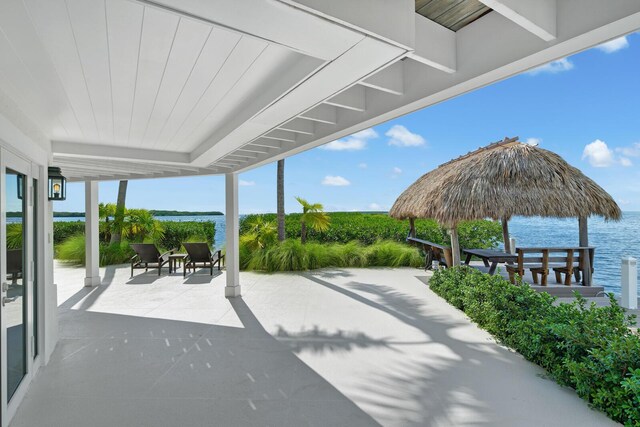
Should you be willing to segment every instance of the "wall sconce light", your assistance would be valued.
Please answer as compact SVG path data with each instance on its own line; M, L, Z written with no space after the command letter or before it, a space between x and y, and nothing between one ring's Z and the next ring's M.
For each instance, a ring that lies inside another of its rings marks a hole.
M48 167L48 199L57 201L66 200L66 179L61 173L61 169L58 167Z

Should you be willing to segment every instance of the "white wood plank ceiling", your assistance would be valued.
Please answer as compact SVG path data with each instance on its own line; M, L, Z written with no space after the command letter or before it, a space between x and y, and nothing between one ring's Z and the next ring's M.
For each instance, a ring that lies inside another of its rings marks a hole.
M598 0L520 0L517 8L512 0L482 0L494 10L455 33L416 13L414 0L387 2L323 0L151 0L3 0L0 4L0 89L41 131L51 143L52 159L72 179L109 179L239 172L305 150L367 127L457 95L640 28L640 3L630 0L613 0L604 7Z

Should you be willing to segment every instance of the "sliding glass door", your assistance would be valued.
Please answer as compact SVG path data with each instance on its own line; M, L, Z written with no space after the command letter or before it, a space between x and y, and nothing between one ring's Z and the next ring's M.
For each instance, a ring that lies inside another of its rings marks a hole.
M0 152L1 177L0 181L1 217L0 232L0 315L1 347L0 356L2 392L2 427L6 424L24 394L29 381L35 353L35 317L37 300L34 293L35 270L33 263L34 248L37 247L33 217L34 205L38 199L34 197L31 163L2 148Z

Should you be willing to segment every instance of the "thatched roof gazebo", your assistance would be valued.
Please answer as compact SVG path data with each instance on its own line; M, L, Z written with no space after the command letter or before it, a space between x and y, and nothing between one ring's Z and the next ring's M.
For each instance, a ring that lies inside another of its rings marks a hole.
M462 221L489 218L502 221L505 245L505 250L509 252L508 220L513 216L578 217L580 225L580 246L588 246L587 218L592 215L601 216L608 220L617 220L621 218L621 210L612 197L602 188L576 168L571 166L557 154L535 146L519 142L517 137L491 144L443 164L422 176L399 196L390 211L390 216L399 219L409 219L414 235L413 218L433 218L450 230L455 265L459 264L460 253L457 238L456 225Z

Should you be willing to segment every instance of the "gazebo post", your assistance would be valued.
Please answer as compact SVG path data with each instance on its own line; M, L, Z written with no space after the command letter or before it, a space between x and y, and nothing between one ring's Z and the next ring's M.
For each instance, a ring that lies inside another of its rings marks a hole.
M582 284L585 286L592 286L592 278L591 269L592 269L589 250L585 249L583 257L583 272ZM578 220L579 226L579 247L589 247L588 230L588 221L586 216L580 216Z
M505 252L510 254L511 252L510 242L510 238L508 224L508 218L506 217L502 217L501 219L502 225L502 229L504 245Z
M414 218L409 218L409 222L410 228L409 233L409 237L415 238L416 237L415 220Z
M458 235L456 226L449 229L450 238L451 242L452 260L452 266L459 266L461 261L460 256L460 251Z

